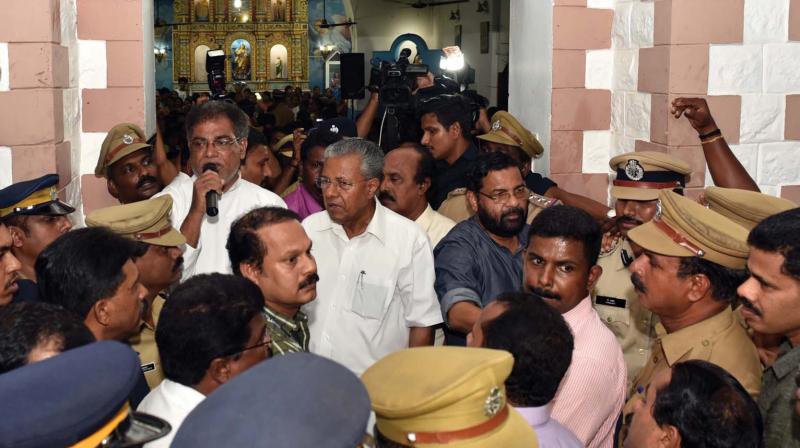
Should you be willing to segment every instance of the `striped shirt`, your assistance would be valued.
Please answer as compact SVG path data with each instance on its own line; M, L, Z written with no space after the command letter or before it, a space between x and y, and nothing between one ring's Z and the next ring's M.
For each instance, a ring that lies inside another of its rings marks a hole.
M272 310L265 306L262 311L265 317L267 330L271 338L270 349L274 355L282 355L287 353L304 352L308 352L309 337L308 320L306 315L299 310L293 318L289 317Z
M574 433L587 448L612 448L616 422L624 405L627 370L621 349L613 333L605 326L592 306L592 300L589 296L563 315L574 336L574 349L570 366L553 401L552 417Z

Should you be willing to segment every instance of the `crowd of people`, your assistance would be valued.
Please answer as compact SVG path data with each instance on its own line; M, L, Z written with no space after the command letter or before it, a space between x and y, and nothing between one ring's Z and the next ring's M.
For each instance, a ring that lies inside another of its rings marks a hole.
M332 92L284 90L257 94L240 87L223 99L188 93L159 90L158 132L150 137L134 124L122 123L109 130L94 170L120 204L87 213L84 228L73 229L75 208L59 197L59 177L53 174L13 184L0 193L0 446L157 447L253 446L282 447L630 447L800 447L800 408L797 389L800 335L800 209L791 201L763 194L729 148L704 99L680 97L671 104L674 120L688 119L696 131L713 183L696 201L683 194L692 173L688 163L668 153L636 151L611 158L613 207L567 190L532 169L545 149L517 118L474 95L440 94L420 102L399 146L386 151L375 142L383 106L376 92L354 122Z

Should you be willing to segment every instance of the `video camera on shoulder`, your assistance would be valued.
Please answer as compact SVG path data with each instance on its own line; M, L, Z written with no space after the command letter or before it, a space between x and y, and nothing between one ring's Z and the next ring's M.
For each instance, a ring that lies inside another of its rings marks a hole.
M225 68L226 58L224 50L219 49L217 50L208 50L206 57L206 69L209 89L212 95L210 95L212 100L220 100L225 99L226 94L225 81Z
M378 90L380 103L387 106L404 107L408 106L412 98L412 92L416 86L416 78L427 75L429 67L425 64L413 64L409 62L410 49L404 47L397 61L393 63L383 60L373 60L369 85L371 91Z

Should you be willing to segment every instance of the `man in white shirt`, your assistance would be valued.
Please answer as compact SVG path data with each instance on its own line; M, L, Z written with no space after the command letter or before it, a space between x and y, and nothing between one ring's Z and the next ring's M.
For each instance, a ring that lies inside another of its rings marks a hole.
M590 293L603 271L597 264L602 236L600 226L587 212L571 206L559 205L543 210L531 223L524 263L524 289L541 297L551 306L562 314L574 337L574 348L571 362L553 402L552 417L575 434L587 448L612 448L616 422L624 403L627 371L621 349L613 333L605 326L592 306Z
M164 305L156 332L156 340L160 353L165 379L142 400L136 410L159 417L170 423L172 430L168 435L144 446L148 448L168 448L187 415L208 395L240 373L266 359L269 355L270 337L266 330L265 319L261 311L263 304L261 293L257 286L245 278L220 274L198 275L179 286Z
M395 212L417 223L426 232L433 248L455 226L455 222L449 218L435 211L428 202L427 194L430 189L435 167L435 161L428 148L413 146L401 146L387 153L384 160L383 177L379 197L381 204Z
M245 213L255 208L265 206L286 206L280 196L240 178L239 167L246 154L248 127L248 117L233 104L222 101L210 101L202 105L192 108L186 119L187 135L190 151L189 163L195 175L191 178L178 175L158 196L167 194L173 197L172 222L186 238L187 242L184 254L185 264L182 280L198 274L215 272L230 273L231 269L225 246L231 224ZM206 201L213 196L218 202L215 207Z
M318 298L304 307L311 332L310 351L334 359L359 374L383 356L406 347L433 344L433 326L443 322L434 288L434 271L432 251L427 236L416 224L382 206L376 199L383 167L383 152L378 146L364 139L350 139L337 142L326 149L323 170L318 181L322 190L326 210L310 216L302 223L313 244L312 251L317 263L320 280L317 287Z

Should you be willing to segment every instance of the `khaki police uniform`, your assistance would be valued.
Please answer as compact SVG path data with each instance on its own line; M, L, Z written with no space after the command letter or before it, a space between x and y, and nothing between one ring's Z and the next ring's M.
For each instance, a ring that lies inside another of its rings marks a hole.
M437 212L451 219L457 223L465 220L473 216L475 212L469 205L466 194L467 189L462 187L454 190L448 193L447 199L443 202ZM530 224L535 217L543 210L552 206L562 204L560 200L540 195L530 192L528 202L528 213L526 222Z
M628 240L620 239L611 252L602 254L597 263L603 268L603 272L593 292L593 304L601 319L614 334L622 349L628 373L627 388L629 389L635 376L649 358L652 341L655 337L655 325L658 321L658 317L642 307L631 282L628 267L634 256Z
M628 241L623 238L618 241L612 250L600 254L598 265L602 267L603 272L593 292L593 304L601 319L615 335L622 349L628 371L628 388L630 388L635 377L648 360L658 318L639 304L638 297L631 282L628 267L635 257ZM687 163L662 153L641 151L623 154L610 159L610 168L618 173L610 191L615 199L642 201L656 200L661 189L672 189L681 188L685 185L686 177L691 171Z
M376 417L376 428L385 438L405 446L430 447L446 445L455 448L501 447L506 448L523 448L538 447L536 434L525 420L507 403L504 383L513 366L513 357L507 351L479 348L446 346L405 349L386 356L365 371L362 380L368 391Z
M738 322L730 308L726 306L720 313L705 320L668 334L660 324L657 330L658 338L654 343L650 360L634 381L634 391L623 412L627 414L632 413L634 403L642 399L646 387L659 372L670 368L677 362L688 360L704 360L718 365L733 375L751 395L756 396L760 390L762 369L755 347L744 329ZM721 215L705 208L698 203L669 191L662 191L659 196L662 213L651 221L630 231L628 238L648 251L669 257L699 257L730 269L744 269L748 255L747 230Z
M795 203L789 200L757 192L745 190L712 186L705 189L705 197L708 208L730 219L744 227L748 230L752 230L757 224L768 217L797 207Z
M108 178L107 170L109 166L126 156L136 151L152 147L147 142L147 138L141 128L131 123L122 123L113 127L108 133L101 146L101 150L95 170L95 176Z
M186 242L184 236L170 224L170 213L172 205L172 197L165 195L154 199L109 207L95 211L86 216L86 225L92 227L103 226L124 237L149 244L170 247L180 246ZM150 312L154 325L152 326L144 320L140 324L140 333L129 340L132 347L140 356L141 367L150 388L154 388L164 379L155 338L155 330L160 312L164 302L163 292L154 298L152 305L144 312Z

